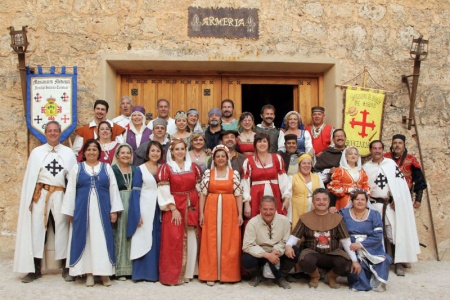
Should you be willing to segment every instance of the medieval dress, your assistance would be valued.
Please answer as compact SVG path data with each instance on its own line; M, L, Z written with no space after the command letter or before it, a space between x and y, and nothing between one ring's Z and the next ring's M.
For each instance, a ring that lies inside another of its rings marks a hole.
M241 240L241 231L238 221L238 210L236 201L236 197L242 195L239 173L227 167L227 174L226 178L218 178L216 172L215 167L211 170L206 170L201 183L201 193L207 196L204 211L204 224L202 228L202 240L199 259L199 279L206 281L237 282L241 280L240 272Z
M299 172L292 176L292 203L291 207L292 213L292 230L299 219L301 215L312 210L313 209L312 200L312 195L315 189L324 187L323 183L318 174L312 173L310 174L311 178L311 182L307 183L306 182L302 174Z
M383 243L383 226L381 216L376 210L370 210L366 220L357 220L353 218L350 212L350 208L346 208L340 211L342 215L351 239L351 243L360 243L363 248L355 252L362 269L360 274L349 273L348 280L351 288L362 291L367 291L377 287L382 283L387 283L390 266L392 260L390 256L385 253Z
M368 178L366 172L362 169L361 162L361 157L359 156L358 160L355 167L353 168L348 165L346 155L346 151L350 148L346 148L343 152L341 157L340 166L336 168L332 175L331 181L328 185L328 190L336 196L336 201L335 206L337 210L339 210L345 207L349 201L350 197L350 193L354 190L359 188L364 190L370 195L370 187L368 184Z
M19 211L13 270L20 273L35 273L35 267L33 258L43 258L46 229L50 212L52 213L55 223L55 260L65 259L67 255L67 246L69 235L69 223L66 216L60 213L61 209L64 192L63 190L57 190L53 192L44 188L42 190L39 198L33 201L33 194L38 183L65 188L66 184L65 180L69 172L76 163L75 157L71 149L61 144L53 147L48 144L45 144L33 149L28 160L27 166L23 181L19 207Z
M394 263L399 263L416 262L420 249L410 191L402 173L394 161L388 158L384 158L379 164L372 161L365 163L363 167L368 176L368 181L371 188L371 197L376 198L389 199L391 194L395 204L395 211L388 205L386 206L385 219L386 233L391 241L395 246ZM383 216L383 203L374 204L375 209Z
M124 210L118 215L117 223L115 226L114 234L115 240L116 268L116 276L128 276L132 275L132 264L130 257L131 241L127 237L126 233L127 231L128 213L132 186L131 186L133 175L137 169L134 166L130 165L131 173L123 174L118 166L115 163L112 167L115 175L123 206Z
M127 231L127 235L131 240L131 258L133 265L132 279L136 281L140 280L155 281L159 280L160 239L161 235L161 213L157 201L157 183L154 175L149 172L145 164L137 168L133 178L133 187L130 202ZM139 226L140 219L143 223Z
M243 198L243 202L250 201L251 207L251 218L259 214L260 199L265 195L270 195L276 198L276 207L279 214L285 215L288 213L282 209L282 198L291 198L292 194L291 182L286 174L283 159L277 154L272 154L272 163L262 166L260 162L256 162L253 157L249 157L244 161L243 168L243 174L242 185L244 189Z
M141 126L141 130L140 128L139 132L131 121L127 130L124 135L125 142L131 146L133 150L133 162L138 162L137 156L138 156L136 152L140 145L146 142L150 141L150 137L152 133L152 130L145 126L145 124ZM139 166L138 164L134 163L135 166Z
M123 207L113 170L108 164L99 162L96 166L92 167L83 162L74 166L70 172L66 192L63 203L62 209L62 213L74 218L70 227L69 250L67 261L67 267L70 267L69 275L74 276L86 274L90 274L102 276L109 276L115 274L115 262L113 228L110 219L110 214L116 212L122 211Z
M190 159L185 162L184 171L177 168L176 163L170 164L169 162L163 165L159 168L157 173L158 189L158 203L162 212L161 244L160 265L159 269L160 273L160 281L162 284L175 285L184 283L185 279L192 279L197 266L198 232L198 219L199 199L196 185L201 181L201 169L197 164L191 163ZM181 225L176 225L172 220L172 213L169 208L169 204L174 204L181 215ZM168 152L168 158L172 155Z

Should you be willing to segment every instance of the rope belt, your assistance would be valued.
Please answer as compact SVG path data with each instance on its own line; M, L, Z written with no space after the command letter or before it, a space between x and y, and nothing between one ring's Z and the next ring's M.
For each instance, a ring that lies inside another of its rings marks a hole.
M262 180L258 181L253 181L251 185L254 186L254 185L267 184L278 184L278 180Z
M38 183L35 188L32 199L33 200L30 205L30 212L32 209L33 202L36 203L39 201L42 192L42 188L48 192L45 199L44 214L44 225L45 231L47 228L47 213L48 201L52 193L58 191L65 191L65 188L61 186L54 186L42 183Z

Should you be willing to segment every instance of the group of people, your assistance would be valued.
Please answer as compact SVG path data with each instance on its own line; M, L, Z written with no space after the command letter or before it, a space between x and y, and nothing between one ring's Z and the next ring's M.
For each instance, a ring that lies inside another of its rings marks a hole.
M371 160L363 166L357 147L346 147L345 132L324 123L325 108L312 107L312 124L305 127L298 112L292 111L285 115L280 129L274 125L275 107L266 104L261 110L262 123L256 126L253 114L244 111L238 120L234 118L234 102L229 99L223 100L220 108L213 108L208 113L208 126L204 131L199 123L198 110L178 111L171 119L169 101L160 98L157 103L158 117L146 124L146 113L144 107L134 106L130 97L121 97L121 115L111 121L105 118L110 105L102 99L94 103L94 120L77 130L72 149L60 144L61 128L57 121L49 121L45 128L47 143L32 150L22 186L14 264L14 271L28 274L21 280L27 284L40 277L48 226L52 228L55 236L55 259L61 261L65 281L74 281L76 276L86 276L86 286L94 286L96 276L100 276L104 286L111 286L110 275L120 280L158 281L166 285L186 284L195 277L211 286L218 282L240 282L242 275L251 275L250 285L257 286L263 277L274 278L279 286L289 289L295 273L304 272L310 276L309 286L316 288L323 272L332 288L340 287L335 278L347 275L351 289L384 291L392 258L395 263L397 275L404 275L403 264L416 261L420 249L415 225L413 207L418 208L426 185L420 165L412 155L406 153L404 135L395 135L390 153L383 154L384 144L377 140L370 143ZM411 191L415 194L414 205L411 200Z

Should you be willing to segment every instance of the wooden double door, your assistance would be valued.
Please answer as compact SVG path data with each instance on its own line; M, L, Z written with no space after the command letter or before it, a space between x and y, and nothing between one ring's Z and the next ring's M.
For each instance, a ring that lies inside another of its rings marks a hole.
M118 86L116 105L118 111L121 96L126 95L131 96L135 105L143 106L146 110L148 118L156 118L156 100L163 98L169 100L171 107L171 117L179 110L186 111L191 108L196 108L199 112L201 125L207 124L207 112L212 108L216 107L220 108L221 100L226 99L232 99L235 104L235 117L238 119L244 107L255 115L256 122L259 122L259 116L261 107L266 104L272 104L277 108L277 120L281 120L285 113L291 109L300 112L304 123L310 124L310 110L312 106L323 105L323 74L252 74L248 73L230 74L213 74L207 75L185 74L181 75L160 73L162 74L119 74L117 78ZM279 94L271 94L271 91L283 86L287 93Z

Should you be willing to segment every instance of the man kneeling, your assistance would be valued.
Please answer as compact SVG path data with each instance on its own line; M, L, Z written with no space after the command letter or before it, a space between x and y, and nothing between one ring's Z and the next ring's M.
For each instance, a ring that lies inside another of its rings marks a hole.
M285 279L285 277L295 264L295 260L284 255L286 242L290 234L290 223L287 217L277 213L276 208L276 201L274 197L266 195L260 200L260 214L252 218L248 223L245 230L243 242L243 246L242 267L253 277L249 283L253 287L258 286L262 279L262 268L267 264L273 274L276 283L281 287L285 289L290 289L290 285Z
M310 275L309 287L317 288L320 277L318 268L329 270L327 274L329 284L331 288L339 288L340 286L335 279L340 275L345 277L349 271L358 274L362 271L354 251L350 250L350 246L351 242L342 216L338 214L333 214L329 212L329 207L330 201L328 191L323 188L318 188L313 193L312 198L313 210L300 216L297 224L288 240L286 246L285 255L293 260L297 256L301 270ZM304 240L301 245L301 250L299 257L295 252L297 242L303 238ZM339 246L340 242L345 250L344 252Z

